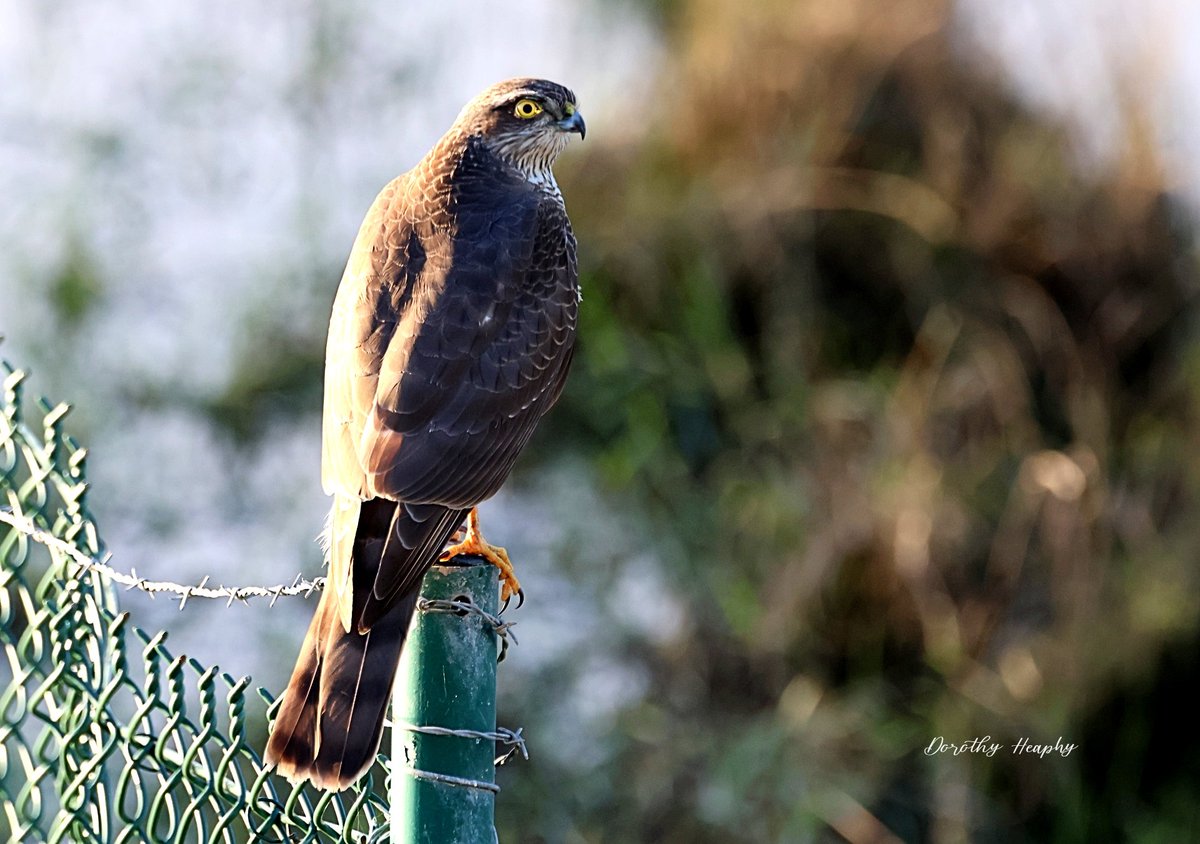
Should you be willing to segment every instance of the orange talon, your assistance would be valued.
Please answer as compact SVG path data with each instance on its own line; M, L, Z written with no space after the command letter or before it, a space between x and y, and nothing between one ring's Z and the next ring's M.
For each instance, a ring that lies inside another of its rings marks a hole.
M477 508L472 508L467 517L466 533L462 540L446 548L440 556L440 561L445 562L457 555L474 555L482 557L500 570L500 579L502 583L501 599L506 605L514 595L523 595L521 588L506 550L502 547L490 545L484 538L479 528L479 520Z

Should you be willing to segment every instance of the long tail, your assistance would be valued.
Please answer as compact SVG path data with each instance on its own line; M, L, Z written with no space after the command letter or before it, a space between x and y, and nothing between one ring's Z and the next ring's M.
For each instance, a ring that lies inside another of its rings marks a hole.
M265 761L294 783L309 780L322 789L339 790L351 784L373 763L381 738L383 722L402 647L414 612L423 574L467 512L426 505L418 507L379 499L334 508L329 576L284 696L265 753Z
M382 734L383 723L400 654L417 598L416 590L402 599L366 633L346 632L339 619L336 599L332 591L323 593L280 708L266 751L266 763L276 765L280 773L296 783L307 779L322 789L339 790L351 784L374 762Z

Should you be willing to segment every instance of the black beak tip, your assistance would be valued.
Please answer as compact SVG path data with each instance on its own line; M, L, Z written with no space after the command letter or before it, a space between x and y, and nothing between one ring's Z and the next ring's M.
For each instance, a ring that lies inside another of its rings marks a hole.
M559 122L559 125L563 131L572 132L577 132L580 136L582 140L586 135L586 124L581 114L577 110Z

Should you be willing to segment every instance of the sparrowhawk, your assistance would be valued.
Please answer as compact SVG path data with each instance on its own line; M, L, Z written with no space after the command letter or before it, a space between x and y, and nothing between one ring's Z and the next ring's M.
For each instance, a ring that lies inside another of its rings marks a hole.
M474 507L497 492L539 421L560 395L572 357L580 299L575 238L551 167L572 134L586 130L572 91L550 81L521 78L495 84L473 99L418 165L382 189L362 223L333 304L327 343L324 395L322 483L333 502L328 529L328 578L266 747L266 761L294 781L340 790L358 778L375 759L392 682L424 574L465 522L465 540L444 553L480 552L500 565L505 599L519 589L505 555L479 537Z

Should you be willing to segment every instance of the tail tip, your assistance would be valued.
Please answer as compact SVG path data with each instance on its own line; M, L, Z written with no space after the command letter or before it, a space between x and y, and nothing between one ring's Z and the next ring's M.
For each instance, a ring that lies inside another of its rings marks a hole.
M334 792L340 792L351 786L356 781L357 777L342 777L339 771L323 772L312 766L302 766L290 764L284 760L272 765L267 766L268 771L273 768L275 773L285 778L288 782L297 787L301 787L306 783L310 783L318 789Z
M341 763L334 763L324 770L318 767L315 759L310 755L304 758L289 752L289 748L277 749L268 744L264 757L264 770L272 771L298 788L309 782L318 789L335 792L339 792L348 788L362 776L370 765L348 775L343 775Z

